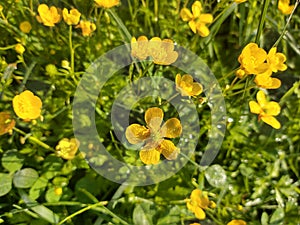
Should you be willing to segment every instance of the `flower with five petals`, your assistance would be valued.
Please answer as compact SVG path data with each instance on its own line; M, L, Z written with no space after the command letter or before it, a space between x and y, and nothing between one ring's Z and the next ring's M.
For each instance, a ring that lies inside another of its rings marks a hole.
M198 33L201 37L207 37L209 34L210 33L208 27L205 25L212 23L213 19L213 18L212 14L207 14L201 13L203 8L202 9L202 5L200 1L195 1L192 6L192 12L188 9L187 8L183 8L180 12L180 15L183 21L189 21L189 26L194 33Z
M179 74L177 74L175 80L176 86L176 90L178 90L181 94L183 96L195 96L201 94L203 90L203 88L201 84L197 82L193 82L193 77L190 75L186 74L181 77L181 75Z
M187 208L195 214L196 218L202 220L206 218L206 214L205 214L204 210L208 208L215 208L216 206L216 204L212 201L209 200L207 192L204 192L199 189L194 189L196 190L193 190L190 196L190 199L187 200Z
M63 18L65 22L69 25L77 25L79 22L81 14L77 9L71 9L69 13L68 9L64 8L63 11Z
M78 150L79 145L79 141L77 139L73 138L69 139L68 138L65 138L61 139L56 147L57 155L65 159L70 160L74 158Z
M279 129L281 126L280 122L274 117L278 115L279 114L281 109L279 104L277 102L271 101L267 101L265 93L262 91L258 91L256 98L257 98L257 102L253 101L249 101L249 105L251 113L258 114L258 119L261 120L276 129Z
M134 144L144 144L139 154L141 161L147 165L151 164L155 164L159 163L160 157L160 153L168 160L172 160L176 159L178 154L180 150L171 141L164 138L175 138L180 136L182 131L182 127L180 122L177 118L173 118L169 119L161 126L164 116L163 112L160 108L154 107L148 109L145 113L145 121L147 125L146 127L139 124L132 124L128 126L126 130L125 135L129 143Z

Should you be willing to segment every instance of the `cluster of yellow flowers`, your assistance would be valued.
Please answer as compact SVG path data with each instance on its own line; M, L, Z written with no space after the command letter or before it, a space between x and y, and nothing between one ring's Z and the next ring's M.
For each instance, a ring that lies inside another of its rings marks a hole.
M149 41L147 37L145 36L141 36L137 39L134 37L132 38L131 43L131 55L141 60L145 60L148 57L152 57L153 61L155 64L164 65L169 65L173 63L177 60L178 56L178 54L174 49L174 44L172 40L168 39L164 39L162 40L158 37L154 37Z
M254 81L258 87L266 89L278 89L281 85L281 81L277 78L272 77L273 72L275 73L279 71L285 71L288 67L284 64L287 59L283 53L277 53L277 47L272 47L268 53L263 49L259 47L256 43L250 43L245 46L242 52L238 58L238 60L241 65L239 69L237 70L236 75L240 78L251 74L255 75ZM278 120L275 119L274 116L278 115L281 109L278 103L273 101L269 102L267 101L265 93L262 90L257 93L257 102L251 101L249 102L250 112L260 115L257 117L277 130L281 127L281 126Z
M208 193L199 189L194 189L191 194L189 199L186 199L186 205L189 210L194 213L196 218L200 220L204 220L206 218L206 214L204 210L208 209L209 208L213 209L216 208L216 205L214 201L209 200L208 195ZM246 222L242 220L238 220L234 219L227 223L227 225L247 225L247 223ZM194 224L189 224L192 225L202 225L199 223L192 223Z
M194 33L198 33L201 37L207 37L210 33L208 28L206 25L211 23L213 22L213 18L212 14L210 14L202 13L203 8L201 2L199 1L195 1L192 6L192 11L186 8L181 9L180 15L183 21L188 21L189 26Z

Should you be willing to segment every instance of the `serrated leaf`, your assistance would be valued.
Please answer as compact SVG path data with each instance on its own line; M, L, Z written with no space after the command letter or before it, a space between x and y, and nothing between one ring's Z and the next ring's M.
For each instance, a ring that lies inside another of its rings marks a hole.
M2 166L10 172L14 172L22 168L24 160L24 158L17 150L13 149L14 150L9 150L4 153L1 160L2 164Z
M1 173L0 174L0 196L4 196L5 195L11 190L12 186L12 178L9 174Z
M35 182L38 178L39 176L36 170L35 170L31 168L26 168L19 171L15 174L14 175L13 182L15 186L15 187L20 188L30 188Z

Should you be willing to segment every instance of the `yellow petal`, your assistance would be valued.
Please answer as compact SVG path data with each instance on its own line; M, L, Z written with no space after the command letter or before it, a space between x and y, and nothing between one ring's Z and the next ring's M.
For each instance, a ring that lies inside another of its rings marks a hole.
M196 22L193 20L192 20L188 23L189 25L189 26L194 33L198 32L197 31L196 26Z
M185 8L183 8L182 10L181 8L180 15L183 21L189 21L193 19L193 16L189 9Z
M279 114L281 109L279 104L277 102L271 101L272 102L268 102L264 107L265 108L263 108L266 114L271 116L275 116Z
M177 157L179 152L180 152L179 148L178 148L169 140L163 140L159 145L159 151L163 154L166 159L171 160L175 160Z
M255 82L257 86L267 89L276 89L280 87L281 85L281 81L279 79L270 77L270 76L262 74L260 74L255 77L254 82Z
M203 23L199 23L197 24L197 28L198 34L202 37L206 37L208 36L210 32L206 25Z
M147 124L148 128L155 132L159 130L161 124L163 119L163 112L160 108L154 107L148 109L145 114L145 120Z
M197 218L201 220L204 220L206 217L206 215L202 208L198 207L196 207L195 209L195 213L194 211L196 218Z
M158 164L160 159L160 154L157 150L153 149L148 149L150 150L141 150L139 154L140 156L141 161L146 164L148 165L153 164Z
M265 93L264 92L260 90L260 92L259 90L256 97L257 97L258 104L262 107L264 107L264 106L267 102Z
M200 1L195 1L192 6L192 10L193 16L194 18L198 18L199 17L202 10L202 5Z
M173 138L179 137L180 136L182 131L182 127L180 121L176 118L170 118L172 119L168 119L163 125L161 129L161 131L162 137Z
M137 124L131 124L131 125L127 127L125 134L126 137L129 143L133 144L137 144L142 142L149 137L150 133L149 129L141 125Z
M175 82L176 86L180 86L181 80L181 75L179 74L177 74L175 78Z
M253 101L251 101L249 102L250 112L255 114L259 114L263 111L262 110L260 106L257 102Z
M213 18L212 14L201 14L199 18L199 21L202 23L208 24L212 23L213 19Z
M229 225L247 225L247 223L245 221L241 220L232 220L228 223L226 224Z
M276 129L279 129L281 126L280 122L275 118L272 116L263 116L262 115L261 120L271 126Z
M185 82L187 84L185 85L191 86L193 82L193 77L190 75L186 74L182 76L182 82Z
M194 96L198 95L202 93L203 89L202 85L200 83L194 82L192 85L192 90L191 95Z

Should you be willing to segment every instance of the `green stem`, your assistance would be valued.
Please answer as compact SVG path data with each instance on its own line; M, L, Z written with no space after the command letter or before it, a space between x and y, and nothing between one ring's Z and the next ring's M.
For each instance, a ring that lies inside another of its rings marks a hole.
M123 33L127 39L128 42L130 42L132 37L128 30L122 21L119 17L113 10L109 9L107 9L108 12L114 19L123 32Z
M29 135L28 139L36 144L37 144L42 147L48 150L55 152L55 150L51 147L38 139L36 137L30 136ZM13 130L25 136L28 135L25 132L15 127L14 126Z
M255 43L259 44L260 37L262 33L264 25L264 24L266 17L267 11L270 1L271 0L264 0L263 5L263 9L262 14L260 18L259 25L257 33L255 40Z
M299 0L297 0L293 9L293 10L290 15L285 26L284 25L283 31L282 31L280 36L274 44L273 47L277 47L277 46L282 39L286 33L287 28L291 20L294 13L300 2Z
M24 91L23 90L25 85L33 69L36 64L36 62L33 62L27 69L21 84L18 90L18 92Z
M72 25L69 25L69 45L70 53L71 69L71 75L73 78L74 74L74 52L72 40Z
M3 51L15 48L15 45L9 45L11 46L1 47L0 46L0 51Z
M97 207L99 206L103 206L107 204L107 201L102 201L104 202L99 202L95 204L86 206L86 207L68 216L58 223L58 225L60 225L71 219L76 216L84 212Z
M255 85L251 86L249 86L249 87L242 90L236 92L232 94L226 95L226 97L231 97L238 94L242 93L246 93L245 92L252 89L253 88L258 87Z

